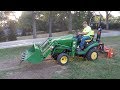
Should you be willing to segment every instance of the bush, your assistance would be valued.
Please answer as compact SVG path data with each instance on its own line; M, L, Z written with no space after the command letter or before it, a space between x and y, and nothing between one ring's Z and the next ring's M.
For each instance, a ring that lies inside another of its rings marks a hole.
M12 41L17 40L16 35L14 31L8 28L4 29L1 33L1 41Z
M5 42L6 41L6 37L3 31L0 31L0 42Z
M120 29L120 23L109 23L109 29Z
M14 34L10 34L8 37L8 41L12 41L17 40L16 35Z
M98 23L91 23L91 28L94 29L98 29ZM100 25L102 29L105 29L106 28L106 24L102 22L101 21L101 25Z

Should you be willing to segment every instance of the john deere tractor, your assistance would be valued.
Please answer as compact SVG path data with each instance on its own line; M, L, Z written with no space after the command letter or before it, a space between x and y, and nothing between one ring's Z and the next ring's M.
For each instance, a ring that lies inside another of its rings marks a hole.
M27 61L33 63L39 63L44 60L45 60L45 58L49 56L50 55L51 55L53 59L57 61L59 64L64 65L68 63L70 57L80 56L86 58L88 60L96 60L98 57L98 52L97 48L99 45L99 40L100 36L95 39L94 36L90 39L92 40L86 40L85 46L83 51L79 51L79 53L77 50L79 42L78 41L75 36L76 35L71 34L69 35L57 37L49 37L44 43L40 44L33 44L33 46L27 50L22 54L22 61Z

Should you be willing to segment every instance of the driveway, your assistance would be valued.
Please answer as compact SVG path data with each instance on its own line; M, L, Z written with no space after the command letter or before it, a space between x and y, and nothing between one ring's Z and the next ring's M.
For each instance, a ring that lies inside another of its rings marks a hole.
M114 31L116 30L112 31L111 32L109 29L107 33L103 33L102 32L101 37L105 37L114 36L120 36L120 31Z
M38 39L34 39L20 40L14 41L4 42L0 43L0 49L7 48L11 48L16 47L25 46L32 45L34 43L41 43L47 39L48 38L36 38Z

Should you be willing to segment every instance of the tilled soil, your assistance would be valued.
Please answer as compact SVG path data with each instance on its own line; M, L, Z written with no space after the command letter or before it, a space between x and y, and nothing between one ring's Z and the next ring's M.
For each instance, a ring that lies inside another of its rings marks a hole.
M67 69L67 65L63 66L59 65L55 60L51 59L51 57L46 58L48 59L42 61L41 63L37 64L33 64L26 62L22 62L20 65L20 60L19 58L15 58L12 60L1 60L0 63L0 72L5 72L5 73L2 79L53 79L53 76L56 74L63 74ZM99 58L106 58L106 55L104 54L99 53L98 59Z
M49 60L45 60L42 62L38 64L31 64L27 62L21 62L23 63L19 64L19 59L15 59L13 60L7 60L3 61L3 59L0 63L0 71L6 71L6 74L4 76L5 79L51 79L54 74L58 72L62 72L61 73L66 69L66 66L64 66L58 65L56 61L51 59Z

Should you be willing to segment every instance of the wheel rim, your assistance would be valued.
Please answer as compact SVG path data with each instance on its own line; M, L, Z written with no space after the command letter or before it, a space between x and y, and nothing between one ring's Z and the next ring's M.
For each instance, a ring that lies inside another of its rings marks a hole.
M91 55L92 60L98 59L97 58L97 52L93 52Z
M63 56L60 60L62 64L65 64L66 63L68 59L67 56Z

